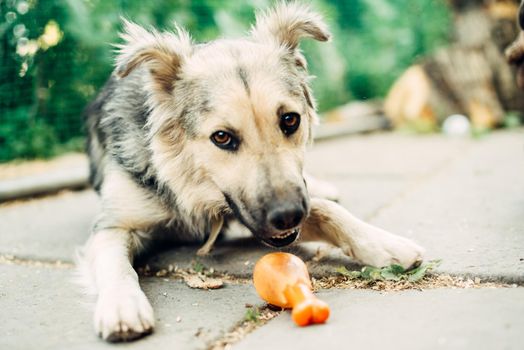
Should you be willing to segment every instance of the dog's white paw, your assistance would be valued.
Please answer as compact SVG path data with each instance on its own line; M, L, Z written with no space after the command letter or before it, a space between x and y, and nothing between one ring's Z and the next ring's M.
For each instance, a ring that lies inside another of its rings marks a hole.
M124 288L104 291L99 294L96 306L94 318L94 324L97 334L104 339L111 342L127 341L139 338L153 331L154 323L154 316L152 308L144 293L139 289L127 290Z
M412 268L421 265L426 250L411 240L400 236L395 235L378 228L373 228L375 232L365 240L352 245L352 250L353 256L365 265L369 265L377 267L381 267L388 266L392 264L397 264L402 266L406 269Z

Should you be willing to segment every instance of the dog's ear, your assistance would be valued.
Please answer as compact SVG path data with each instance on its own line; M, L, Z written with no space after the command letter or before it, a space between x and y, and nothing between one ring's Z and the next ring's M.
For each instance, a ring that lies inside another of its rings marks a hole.
M170 94L173 88L173 84L177 77L180 68L185 58L191 54L192 46L191 39L188 33L177 26L177 33L167 32L160 33L154 30L149 31L138 25L127 20L123 19L124 26L124 30L120 37L124 40L123 44L115 45L117 49L116 68L116 72L118 76L123 77L127 76L140 65L144 65L150 70L154 91L160 94Z
M328 41L331 35L321 16L311 10L308 6L294 2L287 3L281 2L272 9L268 11L257 14L256 20L256 24L252 27L251 34L254 39L260 42L274 42L291 50L295 50L298 46L301 38L312 38L319 41Z

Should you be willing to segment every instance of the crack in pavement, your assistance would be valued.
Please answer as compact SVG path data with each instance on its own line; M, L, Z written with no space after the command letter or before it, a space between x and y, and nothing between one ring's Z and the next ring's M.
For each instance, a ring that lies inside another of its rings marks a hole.
M0 265L10 265L25 266L40 267L60 269L70 269L74 268L74 264L70 262L67 262L59 260L40 260L25 258L17 257L13 255L5 254L0 254Z
M232 345L237 343L255 330L265 325L281 313L284 310L273 310L266 305L260 308L256 308L257 315L256 315L254 320L249 320L245 318L240 321L221 337L211 342L208 346L206 350L217 350L230 349Z

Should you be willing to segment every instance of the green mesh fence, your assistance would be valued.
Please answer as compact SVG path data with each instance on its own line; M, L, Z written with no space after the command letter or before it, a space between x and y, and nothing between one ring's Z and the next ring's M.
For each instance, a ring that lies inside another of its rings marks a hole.
M0 0L0 162L21 158L49 157L68 150L82 150L84 136L82 110L103 84L112 70L113 54L110 44L118 41L122 15L145 26L151 25L161 29L172 28L173 20L185 26L197 41L209 40L219 36L239 36L247 31L254 18L253 10L270 6L273 2L269 0L235 1L201 0L164 0L146 1L124 0ZM448 30L448 11L443 1L427 0L400 0L396 1L374 0L351 0L337 1L317 0L311 5L324 14L335 36L334 42L328 45L305 42L304 48L309 59L311 72L316 76L313 87L321 109L326 109L354 98L369 98L384 95L392 81L420 55L446 42Z

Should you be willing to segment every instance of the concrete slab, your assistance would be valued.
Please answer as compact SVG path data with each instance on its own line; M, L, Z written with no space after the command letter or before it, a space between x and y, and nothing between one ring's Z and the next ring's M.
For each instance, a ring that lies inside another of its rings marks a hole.
M465 139L451 139L436 135L424 136L395 133L377 133L316 143L313 148L308 151L306 158L306 168L308 172L335 185L339 189L341 197L341 203L355 215L367 220L375 216L379 210L407 192L419 182L429 177L454 159L471 146L471 140Z
M0 331L0 349L114 349L115 345L107 344L94 335L92 323L91 306L71 282L72 270L63 270L7 265L0 265L0 307L3 316ZM155 310L157 327L153 335L133 343L117 345L119 348L148 349L173 347L179 349L204 349L214 340L220 337L243 319L246 312L245 303L256 305L260 300L249 285L227 285L223 289L208 291L191 289L180 282L156 278L143 278L141 283Z
M524 182L521 177L524 172L524 131L493 133L480 140L472 141L470 147L446 167L422 182L415 184L410 190L380 210L371 222L392 231L415 239L427 249L429 258L439 258L444 259L440 271L462 274L473 274L502 279L511 282L515 281L520 282L524 281L524 222L523 218L524 198Z
M401 195L411 187L414 180L408 178L404 179L397 176L390 177L386 175L370 175L370 176L354 174L341 177L333 176L328 176L321 179L328 181L338 189L340 196L340 203L353 214L365 220L367 220L375 216L377 212Z
M411 179L429 174L441 167L473 145L470 139L448 138L438 135L409 135L398 133L376 133L332 140L317 143L308 151L306 159L306 169L315 175L332 179L350 176L358 176L365 179L376 177L381 177L389 180L394 179Z
M96 195L92 190L85 191L64 193L56 196L34 200L21 202L0 206L0 254L10 254L25 258L44 259L57 259L67 261L71 261L76 247L84 243L89 236L91 225L99 209L99 203Z
M278 349L401 349L405 350L460 349L522 349L522 335L524 331L524 288L512 289L438 289L421 292L417 291L408 291L383 294L376 292L357 290L332 290L319 293L320 297L331 305L332 314L327 324L323 325L300 328L294 325L288 312L282 314L268 324L249 335L233 348L237 350Z

